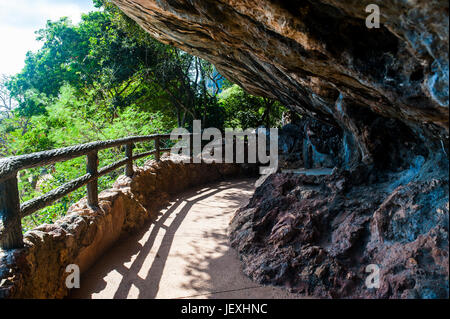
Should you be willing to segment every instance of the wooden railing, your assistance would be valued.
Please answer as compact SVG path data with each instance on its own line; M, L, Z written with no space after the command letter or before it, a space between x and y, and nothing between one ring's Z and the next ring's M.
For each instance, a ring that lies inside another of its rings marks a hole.
M157 135L138 136L106 141L100 141L52 150L0 159L0 248L5 250L23 247L23 241L21 219L32 214L37 211L48 206L57 200L87 184L87 203L92 207L98 207L98 178L119 168L125 166L125 174L131 177L133 173L133 161L152 155L159 161L161 152L171 150L167 148L160 149L160 140L170 138L170 134L155 134ZM87 156L87 170L86 174L59 187L41 196L20 204L17 175L20 170L47 165L76 158L81 156ZM98 151L125 145L125 158L102 168L98 169ZM155 140L155 149L141 154L133 155L133 145L137 143ZM192 142L192 134L189 134Z

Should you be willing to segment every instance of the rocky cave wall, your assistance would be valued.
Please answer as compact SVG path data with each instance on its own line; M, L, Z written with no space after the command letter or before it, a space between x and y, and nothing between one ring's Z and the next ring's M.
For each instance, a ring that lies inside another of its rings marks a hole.
M448 151L448 1L440 0L338 1L276 0L112 0L122 11L133 19L159 41L179 47L188 52L211 61L221 73L253 94L275 98L294 110L341 129L344 137L342 157L349 168L361 162L368 164L407 166L403 161L405 155L410 162L416 155ZM370 3L378 4L381 15L381 28L367 28L365 7Z
M448 189L448 119L449 73L448 50L449 4L447 0L345 0L110 0L158 40L211 61L221 73L253 94L276 99L306 118L297 135L287 126L281 136L282 147L294 155L304 146L334 157L338 167L331 176L307 176L277 173L270 176L258 187L250 203L238 211L230 227L230 242L238 251L246 274L257 282L283 286L297 292L318 297L420 298L448 298L448 216L449 212ZM371 3L380 7L380 28L366 28L366 8ZM365 270L370 263L380 268L380 286L369 289L365 283L368 275ZM311 163L296 163L287 156L285 165L311 165Z

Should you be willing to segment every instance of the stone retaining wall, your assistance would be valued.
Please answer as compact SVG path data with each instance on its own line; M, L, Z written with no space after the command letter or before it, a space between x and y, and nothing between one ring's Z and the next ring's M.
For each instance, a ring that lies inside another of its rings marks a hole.
M131 178L120 176L111 189L99 193L99 209L94 210L89 207L85 198L69 208L66 216L58 220L53 224L44 224L26 233L24 237L25 248L0 252L0 298L62 298L68 295L69 289L66 288L65 281L70 272L66 272L66 265L75 264L80 267L81 273L87 269L119 238L135 231L156 218L159 210L167 204L171 195L197 185L247 173L247 168L234 164L186 164L175 158L162 158L161 162L149 161L141 168L135 168L135 175Z

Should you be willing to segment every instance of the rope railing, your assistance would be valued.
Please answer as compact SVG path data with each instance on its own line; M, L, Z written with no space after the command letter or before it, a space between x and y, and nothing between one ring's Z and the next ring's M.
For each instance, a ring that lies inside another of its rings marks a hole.
M34 213L50 205L57 200L86 185L87 189L87 202L92 207L98 207L98 179L103 176L125 165L125 175L130 177L134 175L133 161L155 154L155 160L160 162L160 153L171 149L160 147L161 139L170 138L171 134L154 134L156 135L137 136L105 141L99 141L62 148L0 159L0 248L5 250L23 247L23 240L21 219ZM19 194L17 174L22 170L35 167L39 167L73 159L82 156L87 156L87 170L86 174L69 182L38 197L21 204ZM99 169L98 152L102 150L125 145L125 158ZM133 155L133 147L135 143L153 141L155 142L155 150ZM192 134L188 134L190 138L192 146ZM186 136L186 134L179 134L179 136Z

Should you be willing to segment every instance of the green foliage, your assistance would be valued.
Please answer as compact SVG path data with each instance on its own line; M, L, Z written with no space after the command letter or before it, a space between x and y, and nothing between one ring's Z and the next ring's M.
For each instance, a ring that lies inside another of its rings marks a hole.
M255 128L260 126L271 127L279 127L282 114L286 109L278 102L265 98L253 96L245 92L242 88L237 85L232 85L232 86L222 91L218 97L219 102L225 112L225 126L234 128L239 127L244 129L249 128Z
M117 117L110 121L104 117L101 112L97 112L96 107L83 98L76 96L76 90L70 86L62 86L59 98L45 108L44 114L31 116L28 121L26 133L19 127L3 133L5 141L11 151L9 155L17 155L78 144L98 140L114 139L127 136L163 133L170 131L176 124L174 119L166 116L161 112L149 112L141 110L135 105L131 105L118 112ZM22 202L32 199L85 174L86 170L84 156L70 161L57 163L48 167L31 169L21 171L19 175L19 188ZM55 204L44 209L37 214L23 219L23 229L27 230L44 222L52 222L66 212L69 206L85 196L85 190L83 188L60 200ZM105 166L123 158L124 153L122 148L100 151L100 166ZM111 186L112 182L122 173L120 169L99 179L99 191ZM142 152L150 149L154 146L143 143L136 145L135 152ZM0 129L5 129L2 123Z

